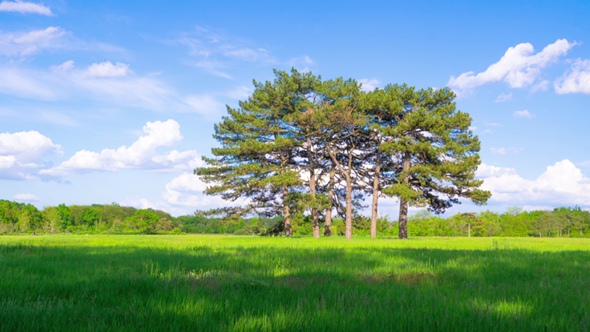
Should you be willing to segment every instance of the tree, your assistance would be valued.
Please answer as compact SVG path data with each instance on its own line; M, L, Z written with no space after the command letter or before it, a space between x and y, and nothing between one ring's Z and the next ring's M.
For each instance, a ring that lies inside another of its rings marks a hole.
M371 213L371 224L370 235L374 238L377 234L378 204L379 198L382 194L382 189L390 185L395 178L395 161L384 150L384 144L394 138L388 135L388 128L397 125L396 110L390 103L395 102L382 89L377 89L363 95L361 106L368 116L369 126L368 139L366 148L367 152L364 158L367 162L366 166L367 190L372 196Z
M471 118L468 114L456 110L454 93L446 88L437 90L429 89L416 90L405 85L388 85L384 90L384 95L388 99L386 103L389 113L395 120L395 125L383 129L384 136L391 137L390 141L383 143L383 150L398 162L397 171L391 174L394 183L383 189L385 195L398 197L400 201L399 224L399 238L407 238L407 214L409 205L424 206L436 213L441 213L454 204L460 203L459 198L468 198L477 204L484 204L490 196L490 192L478 188L484 181L473 178L480 161L478 153L480 148L479 140L469 129Z
M360 178L358 171L362 169L364 151L363 140L368 134L367 118L358 105L361 93L359 83L353 80L344 80L340 78L333 80L327 81L322 84L320 93L325 97L317 112L317 120L323 124L321 133L322 147L331 160L333 169L341 176L345 183L345 236L350 239L352 235L353 204L354 202L353 191ZM333 202L334 198L331 194L329 199ZM330 183L334 184L331 177Z
M290 195L302 182L300 172L295 168L294 156L303 143L298 140L297 128L287 120L289 115L302 112L308 104L306 97L317 78L310 73L301 73L294 69L289 73L275 70L275 82L258 83L254 81L255 92L245 101L241 101L238 109L227 107L228 115L223 117L222 122L215 125L214 137L222 147L212 149L213 158L203 158L208 165L194 170L209 185L204 193L215 195L220 195L223 199L235 201L239 198L247 198L247 203L240 207L225 210L230 213L244 213L253 212L264 215L272 215L281 211L284 218L286 236L292 235L291 226Z

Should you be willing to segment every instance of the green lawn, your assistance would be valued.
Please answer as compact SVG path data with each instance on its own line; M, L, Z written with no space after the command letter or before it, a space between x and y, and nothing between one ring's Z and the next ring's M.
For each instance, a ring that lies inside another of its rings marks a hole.
M368 331L387 330L440 331L508 330L513 331L590 331L590 239L486 238L413 238L408 240L355 238L349 241L341 238L277 238L179 235L172 236L0 236L0 331L68 330L119 331L157 330L174 331L269 331L292 330Z

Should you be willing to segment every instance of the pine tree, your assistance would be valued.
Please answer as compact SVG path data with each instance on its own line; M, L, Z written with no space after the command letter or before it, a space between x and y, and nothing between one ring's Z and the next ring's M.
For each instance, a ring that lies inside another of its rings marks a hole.
M223 117L222 122L215 125L214 137L222 147L212 149L213 158L204 158L208 166L194 170L209 185L204 193L220 196L224 199L234 201L240 198L246 198L248 202L245 206L227 210L232 213L245 213L255 211L263 216L283 213L286 237L292 235L290 218L291 214L290 199L296 188L301 186L302 180L293 158L302 147L295 124L289 122L289 116L304 111L308 103L306 97L317 78L310 73L301 73L294 69L289 74L282 71L275 71L275 81L262 83L254 81L255 91L248 100L240 102L238 110L227 106L228 115Z
M490 192L479 189L483 181L474 178L474 174L480 162L479 155L480 145L478 137L473 135L469 128L472 118L466 113L457 111L454 100L455 94L448 89L422 89L417 91L413 88L405 85L389 85L384 90L390 115L395 119L395 125L384 128L383 135L392 139L383 145L384 149L398 163L397 170L393 176L395 182L383 190L386 195L398 197L400 201L399 224L399 238L407 238L407 214L409 205L425 207L436 213L441 213L454 204L460 203L459 198L468 198L477 204L484 204L491 195Z

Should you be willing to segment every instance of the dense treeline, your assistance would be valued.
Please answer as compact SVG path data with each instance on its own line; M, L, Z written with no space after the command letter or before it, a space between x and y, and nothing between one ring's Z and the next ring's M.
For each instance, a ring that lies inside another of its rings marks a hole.
M386 196L399 198L399 238L407 238L407 212L410 206L424 207L439 214L466 197L477 204L485 204L491 192L479 189L482 181L473 177L479 163L480 139L469 130L472 120L469 114L456 109L455 94L449 89L418 89L405 85L390 84L369 92L363 91L357 80L340 78L325 80L318 76L293 69L290 73L275 70L275 81L254 82L254 93L246 100L240 101L237 108L227 107L227 114L220 123L215 124L213 136L220 144L210 152L213 156L204 158L206 166L195 169L195 173L209 185L204 192L210 195L218 195L229 201L240 201L235 207L213 210L210 214L282 216L284 220L284 235L293 236L297 220L309 215L313 237L320 237L320 227L323 222L324 236L331 236L333 216L344 218L344 235L349 239L354 231L353 220L366 196L371 197L370 236L377 236L378 202L380 197Z
M445 219L433 215L426 211L421 211L410 217L409 228L410 234L416 236L474 236L485 237L489 236L512 237L524 237L528 236L543 237L590 237L590 212L582 210L578 207L572 208L561 207L550 211L524 211L517 207L512 207L503 213L488 211L481 212L477 214L467 213L457 214Z
M42 210L37 209L34 205L4 200L0 200L0 233L29 233L33 232L48 233L78 233L149 234L153 233L181 231L174 219L166 212L150 209L138 209L131 207L124 207L117 204L103 205L95 204L88 206L77 205L67 206L63 204L43 208Z
M0 200L0 234L20 233L57 234L69 233L80 234L179 234L183 233L204 234L267 235L282 235L284 231L284 219L281 215L273 218L256 217L250 218L209 218L199 214L173 217L162 211L120 206L116 204L104 205L95 204L88 206L75 205L69 206L62 204L55 207L46 207L40 210L31 204ZM502 213L487 211L479 213L466 213L456 214L448 218L443 218L424 210L410 216L408 222L409 236L464 236L485 237L489 236L512 237L590 237L590 212L575 208L558 208L551 211L524 211L519 208L513 207ZM311 216L297 215L292 220L292 235L302 236L313 235L313 227ZM352 233L356 235L370 235L371 225L371 217L356 215L352 220ZM397 221L391 221L386 217L377 218L377 231L383 236L398 236L399 229ZM346 229L345 220L341 218L333 218L331 228L334 235L344 236ZM320 225L325 226L322 219Z
M139 209L121 206L115 203L108 205L93 204L88 206L78 205L67 206L63 204L47 207L39 210L35 205L4 200L0 200L0 234L20 233L57 234L67 233L82 234L170 234L187 233L210 234L239 234L246 235L263 234L277 225L283 219L253 218L248 219L238 218L208 218L198 215L174 217L165 212L152 209Z

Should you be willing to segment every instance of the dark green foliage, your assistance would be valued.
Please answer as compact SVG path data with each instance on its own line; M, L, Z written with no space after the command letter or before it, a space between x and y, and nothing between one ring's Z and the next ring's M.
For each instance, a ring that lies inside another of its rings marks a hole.
M219 195L224 199L234 201L240 198L247 198L248 202L230 212L262 214L266 216L283 215L286 225L286 235L291 235L289 196L303 183L292 159L300 145L295 127L289 120L289 115L302 112L307 107L306 97L317 78L309 73L300 73L293 69L291 74L275 70L276 79L272 82L261 83L254 81L255 90L251 97L239 103L239 109L227 107L228 115L224 116L221 123L214 125L215 132L213 136L219 143L221 147L212 149L213 158L203 158L209 166L196 169L195 173L199 175L203 181L210 184L204 192L213 195Z
M321 77L293 70L289 73L275 70L275 81L262 83L254 82L254 92L248 99L240 102L238 108L227 107L228 114L214 128L214 137L221 146L212 150L213 158L203 158L208 165L194 170L209 185L204 193L232 201L246 199L238 206L215 211L238 215L253 212L267 216L283 215L286 236L293 234L297 219L309 212L314 237L320 237L320 214L324 215L327 227L331 224L332 210L345 219L345 235L350 238L353 230L352 221L359 199L366 193L372 195L371 237L377 236L378 196L386 195L400 197L400 237L407 237L406 224L408 206L424 206L439 214L466 197L478 204L484 204L490 196L489 192L478 189L482 182L473 177L479 163L479 139L470 131L471 117L466 113L456 110L453 92L448 89L417 89L403 85L392 85L366 93L361 91L359 83L352 79L340 78L322 81ZM306 232L307 227L301 226L299 232Z
M405 85L388 85L382 90L373 90L371 99L372 113L387 118L387 126L373 126L384 137L381 148L384 153L397 161L397 169L388 176L394 182L383 189L384 194L400 198L400 237L407 237L406 225L408 206L426 207L436 213L441 213L455 204L459 203L459 198L468 198L477 204L485 204L491 193L478 188L484 182L475 178L475 171L480 163L479 154L480 144L469 128L471 121L469 114L456 110L455 95L449 88L416 90Z

